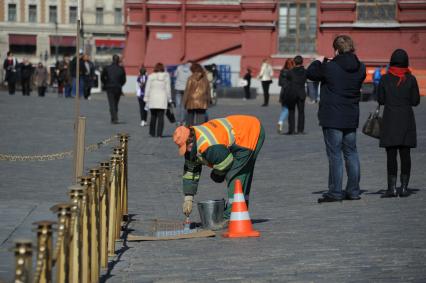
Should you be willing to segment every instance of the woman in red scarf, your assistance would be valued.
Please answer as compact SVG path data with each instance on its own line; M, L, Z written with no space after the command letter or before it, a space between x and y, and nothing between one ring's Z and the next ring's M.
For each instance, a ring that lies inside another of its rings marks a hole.
M378 101L380 105L384 105L383 120L381 128L380 147L385 147L387 154L388 187L382 197L405 197L409 195L409 191L407 189L410 177L411 165L410 149L415 148L417 144L416 135L416 124L412 106L417 106L420 101L419 89L416 78L412 75L408 67L409 63L408 55L405 50L398 49L393 52L390 62L388 73L381 78L378 89ZM396 189L398 167L397 160L397 153L399 152L401 163L401 170L400 177L401 185L400 189Z

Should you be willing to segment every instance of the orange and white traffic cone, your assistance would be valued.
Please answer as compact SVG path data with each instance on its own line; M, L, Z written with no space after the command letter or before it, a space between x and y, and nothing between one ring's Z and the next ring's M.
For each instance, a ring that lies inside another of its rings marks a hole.
M228 228L228 232L224 233L223 236L229 238L257 237L261 236L260 235L260 231L253 230L251 221L243 193L241 181L237 179L235 184L235 188L230 219Z

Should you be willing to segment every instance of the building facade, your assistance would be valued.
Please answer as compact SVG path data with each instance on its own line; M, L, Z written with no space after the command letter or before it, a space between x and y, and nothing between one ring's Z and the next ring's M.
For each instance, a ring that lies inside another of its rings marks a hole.
M306 58L306 63L318 55L333 56L332 41L337 34L348 34L354 38L359 58L369 66L373 67L386 64L394 48L405 48L411 57L411 66L417 69L426 69L426 0L317 0L183 0L125 0L125 9L126 43L124 53L124 63L129 74L136 75L141 63L150 69L157 61L169 65L177 64L189 60L194 60L206 63L229 63L232 69L241 76L249 66L257 75L262 59L271 56L274 69L278 71L282 66L286 58L291 58L298 54Z
M82 15L82 38L80 48L90 55L95 62L102 63L111 60L111 54L120 53L124 47L123 0L31 0L0 0L0 42L1 58L5 57L8 50L12 51L18 59L25 57L29 58L31 62L35 63L39 61L52 64L66 55L74 56L76 49L76 24L78 16L78 1L83 3L81 7Z

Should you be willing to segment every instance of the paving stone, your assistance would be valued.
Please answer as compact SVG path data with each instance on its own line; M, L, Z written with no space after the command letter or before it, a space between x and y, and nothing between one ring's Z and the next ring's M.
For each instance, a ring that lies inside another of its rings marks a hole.
M415 110L418 130L418 147L412 151L412 179L409 186L416 193L405 199L380 199L380 190L386 189L386 158L384 149L378 148L378 141L358 133L358 147L361 163L361 187L364 191L360 201L325 204L318 205L316 200L327 188L328 165L321 130L316 117L317 105L306 104L306 135L291 136L277 135L275 129L280 107L275 101L268 107L260 107L261 100L220 99L217 107L209 108L209 117L214 118L239 113L257 115L264 125L267 137L257 162L250 200L250 212L255 228L263 234L258 239L226 239L219 236L215 238L152 242L119 242L116 250L121 250L110 270L103 270L102 282L371 282L426 282L426 173L426 104L424 100ZM123 124L110 125L106 94L96 94L91 101L81 100L81 114L87 117L86 144L96 143L118 132L128 132L131 136L129 146L129 211L138 220L154 219L183 220L181 182L183 160L179 157L171 138L174 126L166 121L165 138L149 138L147 127L139 127L138 103L135 97L123 97L119 106L119 117ZM0 233L0 278L7 281L12 280L14 264L13 254L8 251L17 237L35 239L35 233L31 231L33 221L45 219L56 220L49 208L59 202L67 201L67 188L72 182L72 158L62 160L38 162L0 162L1 182L0 214L2 218ZM9 96L3 91L0 95L0 114L3 137L0 141L0 153L33 155L66 151L73 148L74 99L57 98L53 93L44 98L35 97ZM227 194L223 184L215 184L209 178L209 170L204 168L196 201L223 198ZM85 155L85 171L102 161L108 160L112 144ZM374 102L363 102L361 106L361 123L375 107ZM200 222L196 207L190 219Z

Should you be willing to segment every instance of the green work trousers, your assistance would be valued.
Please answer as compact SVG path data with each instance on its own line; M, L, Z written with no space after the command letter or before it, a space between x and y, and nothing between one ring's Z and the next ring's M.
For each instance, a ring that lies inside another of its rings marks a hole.
M247 206L248 208L249 202L249 197L254 170L256 159L265 139L265 133L262 125L260 131L260 132L257 144L255 150L252 154L244 156L239 160L236 160L238 164L241 164L241 168L229 179L228 184L228 201L225 208L224 215L224 219L226 220L230 218L231 211L233 198L234 197L235 183L237 179L241 181L244 194ZM239 156L234 156L234 159L239 159Z

